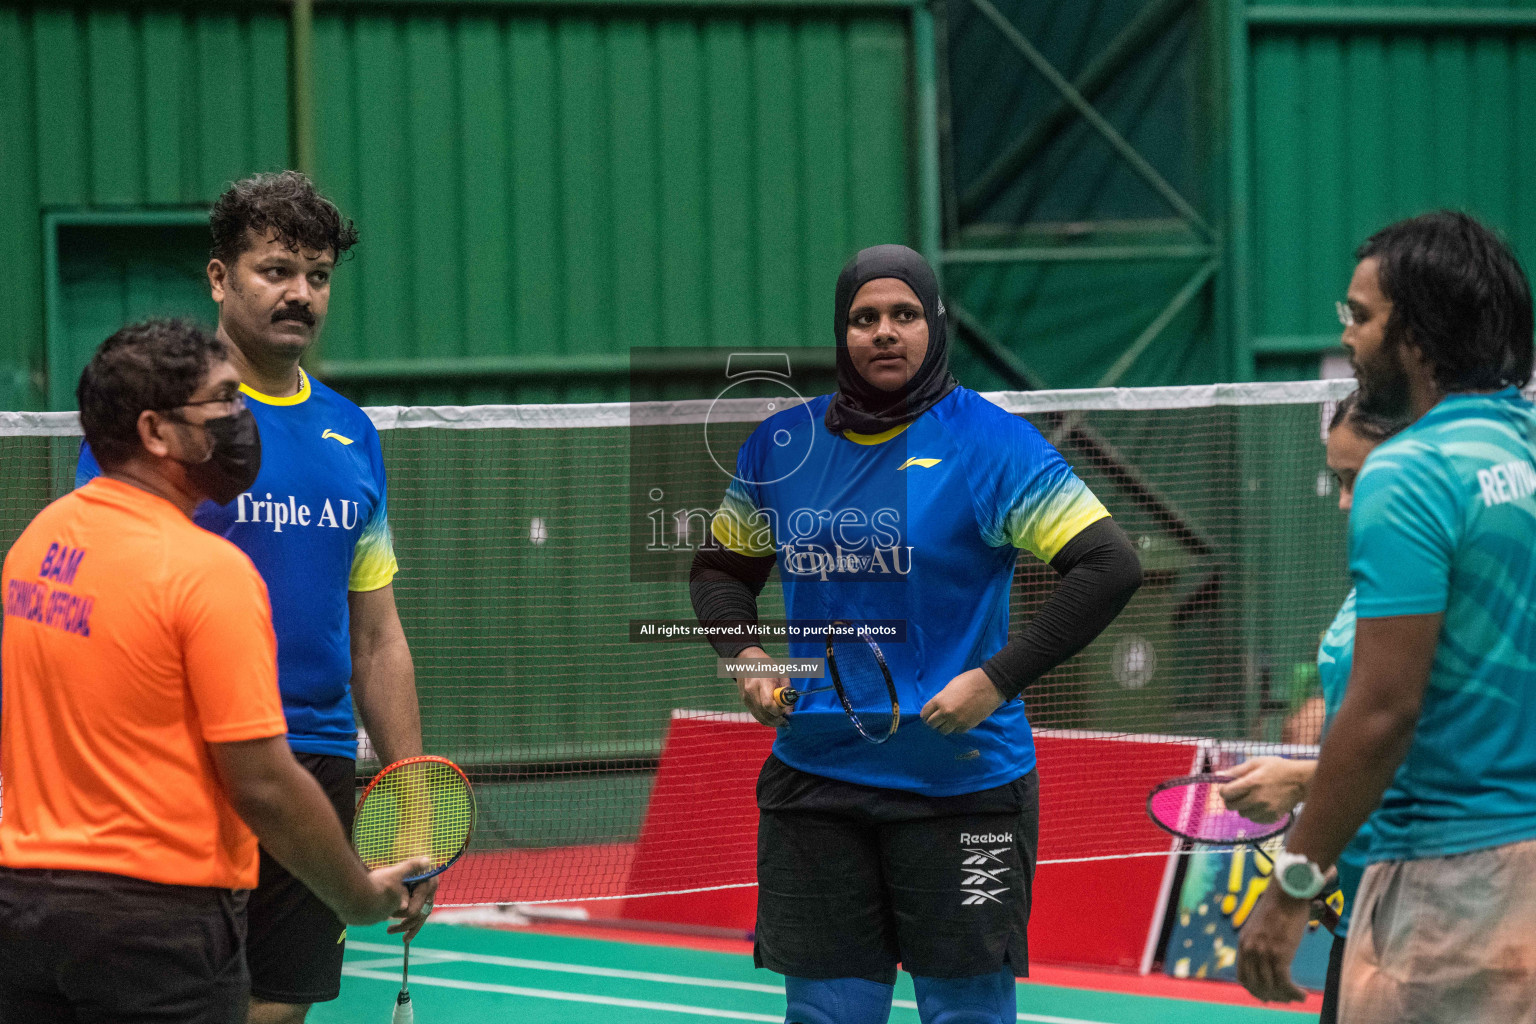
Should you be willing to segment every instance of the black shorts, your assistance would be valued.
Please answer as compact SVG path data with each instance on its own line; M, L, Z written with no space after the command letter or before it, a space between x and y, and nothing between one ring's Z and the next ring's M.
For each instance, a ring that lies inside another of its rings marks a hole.
M260 879L250 898L248 954L252 997L265 1001L299 1005L332 1000L339 996L346 927L327 905L262 849L260 853ZM356 807L356 765L352 758L294 752L297 761L317 779L333 805L345 831L350 834Z
M857 977L888 984L894 981L898 962L911 974L933 977L967 977L994 973L1007 964L1020 976L1028 976L1027 927L1038 840L1038 775L1033 771L1014 782L975 793L940 798L851 784L801 772L770 756L759 777L758 902L755 960L758 965L788 976L811 978Z
M1339 993L1346 940L1346 936L1335 936L1332 942L1326 975L1322 1006L1318 1024L1337 1024Z
M162 884L118 875L80 871L0 868L0 1024L244 1024L249 988L244 955L245 891Z

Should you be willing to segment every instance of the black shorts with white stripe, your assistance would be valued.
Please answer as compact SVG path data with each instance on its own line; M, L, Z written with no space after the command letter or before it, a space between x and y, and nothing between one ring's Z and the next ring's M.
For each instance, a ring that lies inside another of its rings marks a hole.
M942 797L857 785L801 772L770 756L759 777L758 902L755 959L758 965L788 976L819 978L858 977L882 983L893 982L898 962L915 976L964 977L995 973L1006 963L1020 976L1028 976L1027 927L1038 843L1038 775L1034 771L1012 782L975 793Z

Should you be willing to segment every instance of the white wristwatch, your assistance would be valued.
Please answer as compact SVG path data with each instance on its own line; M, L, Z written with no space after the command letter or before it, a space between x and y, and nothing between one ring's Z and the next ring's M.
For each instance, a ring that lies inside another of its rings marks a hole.
M1283 891L1294 899L1309 900L1317 896L1326 885L1327 877L1325 872L1305 856L1284 850L1274 856L1273 873Z

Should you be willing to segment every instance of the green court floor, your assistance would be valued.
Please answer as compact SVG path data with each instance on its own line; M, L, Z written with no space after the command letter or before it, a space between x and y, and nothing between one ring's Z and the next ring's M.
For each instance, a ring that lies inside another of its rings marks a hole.
M521 1024L685 1024L689 1021L783 1021L784 995L773 974L754 969L750 956L458 926L428 925L413 944L411 984L417 1024L488 1024L505 1021ZM1020 986L1018 1021L1039 1024L1298 1024L1316 1020L1312 1014L1080 990L1026 983ZM309 1017L310 1024L387 1024L399 986L400 944L381 927L350 930L341 999L316 1006ZM918 1024L910 983L903 974L891 1020L895 1024Z

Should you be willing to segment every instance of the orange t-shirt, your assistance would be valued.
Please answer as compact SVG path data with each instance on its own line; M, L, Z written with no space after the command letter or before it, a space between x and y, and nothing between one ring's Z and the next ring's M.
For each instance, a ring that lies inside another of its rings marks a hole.
M258 876L257 841L235 811L217 775L207 744L281 736L286 728L276 681L276 648L266 587L250 560L231 543L195 525L171 503L124 482L100 477L49 505L29 525L7 554L3 569L4 627L0 650L3 690L0 694L0 863L13 868L49 868L108 872L162 883L227 888L253 888Z

